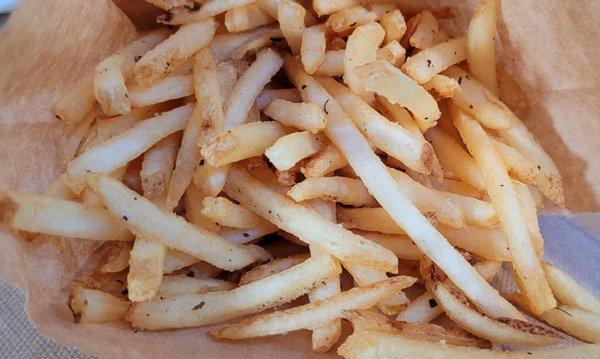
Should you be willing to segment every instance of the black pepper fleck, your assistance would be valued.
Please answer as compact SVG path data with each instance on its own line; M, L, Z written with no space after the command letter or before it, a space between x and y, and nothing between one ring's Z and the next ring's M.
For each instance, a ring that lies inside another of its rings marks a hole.
M303 90L307 88L307 85L303 85L302 84L301 89L303 89Z
M328 114L327 107L327 103L328 103L330 99L327 99L324 104L323 108L325 113Z
M193 310L197 310L202 308L205 304L205 302L203 301L201 302L195 306L194 305Z
M432 299L429 300L429 304L430 308L435 308L438 304L436 300L432 298Z
M427 59L427 66L430 67L431 67L432 63L430 59Z
M135 56L134 61L137 62L141 59L141 56L137 55L139 56Z
M123 215L122 218L123 220L128 221L128 217L125 215Z
M245 232L243 233L243 237L248 238L250 236L249 233Z

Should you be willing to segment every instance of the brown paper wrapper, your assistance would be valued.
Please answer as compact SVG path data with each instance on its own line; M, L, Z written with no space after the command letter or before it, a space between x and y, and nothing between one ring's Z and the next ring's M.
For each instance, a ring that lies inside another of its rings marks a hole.
M566 206L573 211L597 212L600 207L600 162L596 159L600 149L600 74L600 31L596 19L600 14L600 2L569 1L503 0L499 19L498 56L502 95L535 135L559 166L565 182ZM61 133L59 123L51 111L51 106L81 75L134 36L136 30L152 27L157 10L140 0L48 0L42 1L24 0L0 34L0 158L4 168L0 173L0 188L18 188L37 193L62 172L58 149ZM91 246L85 241L66 241L55 238L39 238L31 242L20 241L7 227L0 227L0 277L25 289L28 295L27 308L31 319L41 333L65 345L74 346L86 353L106 357L152 357L243 356L249 358L267 355L291 357L311 357L309 331L278 337L236 343L213 341L203 328L155 333L131 331L125 324L74 324L67 306L67 284L81 269ZM401 8L409 15L427 7L448 18L441 23L451 34L465 33L469 17L477 2L473 0L460 2L400 0Z

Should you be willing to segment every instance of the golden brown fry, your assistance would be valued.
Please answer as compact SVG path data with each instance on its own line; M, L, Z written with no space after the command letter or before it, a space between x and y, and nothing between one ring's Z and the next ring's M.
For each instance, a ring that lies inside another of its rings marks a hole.
M508 170L511 177L527 184L534 184L536 177L540 171L533 162L530 161L515 149L501 141L491 136L490 139L494 145L498 153Z

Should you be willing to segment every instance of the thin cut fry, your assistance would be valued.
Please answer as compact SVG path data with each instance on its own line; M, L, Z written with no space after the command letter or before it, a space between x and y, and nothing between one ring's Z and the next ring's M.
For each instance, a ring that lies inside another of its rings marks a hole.
M193 6L193 1L191 0L145 0L145 1L158 7L161 9L166 10L179 6L183 6L185 5L189 6Z
M308 178L312 178L321 177L347 165L347 161L335 146L330 144L323 150L318 153L306 162L300 170Z
M374 91L370 89L363 82L365 78L355 73L357 69L362 65L370 63L377 59L377 51L385 36L385 32L381 26L375 23L360 26L349 36L344 54L344 81L350 88L354 92L369 103L373 102L373 94L365 93L365 89L368 91Z
M166 195L177 153L177 148L179 144L179 139L177 134L172 134L157 143L145 153L140 172L141 182L144 195L149 198L154 198L159 196Z
M169 25L179 25L184 24L197 23L225 12L229 10L247 5L253 2L253 0L208 0L201 3L195 3L191 6L180 6L169 9L166 14L162 15L157 18L157 22Z
M264 220L257 215L243 207L234 203L225 197L205 197L203 203L202 214L222 226L237 228L252 228L263 224Z
M420 49L426 49L438 43L438 40L440 36L440 31L437 20L433 14L429 11L422 11L420 15L414 31L410 37L410 46Z
M76 322L81 323L96 323L109 322L123 319L126 313L129 309L131 303L99 290L88 289L78 286L73 291L69 299L69 307L73 313Z
M224 18L224 25L230 33L236 33L254 29L255 28L275 22L275 19L265 12L258 6L251 3L244 6L231 9L226 12Z
M390 235L372 232L354 231L358 234L392 251L398 258L408 260L419 260L423 255L420 249L412 242L408 236L404 235Z
M324 58L322 62L316 70L314 75L321 76L343 76L345 72L344 62L345 54L345 50L328 50L325 54Z
M595 312L600 314L600 300L594 297L594 295L584 288L566 273L558 268L547 263L544 263L543 265L548 281L553 293L559 301L565 305L580 308L586 310Z
M193 79L191 75L170 75L156 82L150 86L146 86L134 85L129 88L129 100L131 100L131 106L135 108L147 106L175 99L183 98L194 94Z
M362 6L359 5L345 8L329 16L327 20L326 25L332 30L337 33L342 33L349 30L354 29L358 26L360 26L372 23L378 19L378 14Z
M229 59L234 52L244 44L257 38L266 33L271 32L279 28L272 25L270 26L265 26L244 32L238 33L221 33L215 36L213 41L210 42L209 46L213 54L216 61L224 61Z
M247 229L243 229L223 228L219 231L219 235L227 241L231 243L240 244L244 244L252 242L264 236L278 231L278 228L274 225L266 221L262 221L258 226L251 228Z
M83 120L76 124L74 128L69 132L65 141L61 144L60 149L60 153L61 161L65 165L73 160L82 144L82 141L93 123L96 119L96 114L94 111L90 111Z
M264 114L278 121L287 126L292 126L304 130L309 131L315 134L317 133L325 127L326 117L322 108L310 103L296 103L275 98L271 101L264 111ZM295 94L293 95L299 97L296 90L294 89Z
M332 255L344 261L361 263L377 269L394 272L396 269L397 258L391 252L326 220L313 210L299 204L273 191L266 186L251 177L242 169L236 166L231 169L227 184L223 190L226 194L273 223L278 227L297 236L301 240L311 245L316 245L322 248Z
M405 20L400 10L394 10L383 15L380 20L380 25L384 28L385 32L385 36L384 43L387 44L393 41L400 41L405 32L407 28Z
M286 310L258 316L229 326L225 328L211 331L212 336L224 339L240 339L267 336L279 334L285 334L291 331L303 329L314 329L326 324L330 321L341 316L344 310L359 309L366 309L371 307L379 301L413 284L416 278L400 276L375 283L365 287L354 288L323 300Z
M318 198L340 203L351 206L359 207L366 206L371 207L377 205L377 203L364 186L360 180L338 176L334 177L309 178L293 186L287 194L297 202Z
M202 202L207 195L207 193L203 192L193 183L191 183L186 190L184 200L184 206L186 213L186 220L194 225L218 234L222 227L217 223L204 215L202 212Z
M410 236L424 253L435 261L454 282L462 288L473 301L489 315L495 317L502 316L522 319L522 315L512 305L499 295L488 283L483 280L463 257L431 226L423 215L401 193L399 188L380 159L374 154L365 138L361 134L339 105L316 81L303 71L295 59L288 56L285 60L285 69L288 76L296 86L305 101L319 104L328 102L329 115L325 133L347 158L352 168L356 172L370 192L392 217Z
M278 258L261 265L243 273L239 281L240 286L261 280L270 276L288 269L305 261L311 256L306 253L294 255L288 257Z
M166 298L162 301L157 298L146 302L136 303L128 312L126 320L135 328L152 330L191 327L216 323L259 312L281 305L309 292L315 284L333 274L342 272L339 266L328 257L324 256L309 259L291 268L252 283L244 285L229 291L222 291L199 294L182 295L174 298Z
M313 0L312 5L314 9L318 16L330 15L343 9L359 4L361 2L358 0Z
M306 29L303 34L300 52L302 62L306 71L311 74L315 72L320 65L324 61L326 49L325 25L315 25Z
M258 52L262 49L272 46L276 43L280 42L284 39L283 34L281 30L277 28L263 34L245 43L236 49L229 57L233 60L238 60L237 66L239 66L238 71L240 74L244 72L246 68L246 63L244 59L248 54L253 54Z
M535 184L535 179L539 172L539 170L534 163L530 161L515 149L507 145L503 142L491 136L490 139L494 145L499 155L507 168L511 177L527 184Z
M517 181L513 181L520 205L523 211L523 215L525 220L534 246L537 254L541 258L543 254L543 246L544 248L543 238L540 231L537 214L535 203L528 186Z
M278 171L284 171L292 168L301 160L309 157L315 154L325 146L325 139L318 136L314 135L307 131L303 131L301 132L295 132L280 138L271 146L265 151L265 155Z
M444 75L436 74L430 80L423 84L423 87L437 100L444 98L450 98L456 95L460 90L460 86L457 81Z
M146 239L142 236L138 236L135 241L130 257L130 267L127 278L128 298L133 302L137 302L147 300L151 298L156 294L161 282L164 270L164 260L166 253L166 246L161 243Z
M302 5L290 0L282 0L278 6L278 12L277 16L281 30L293 54L298 54L300 51L302 43L303 35L306 31L304 21L306 15L306 11Z
M556 306L556 302L551 292L539 259L536 254L513 183L509 178L508 173L489 138L479 123L456 109L453 113L454 123L464 140L469 150L474 157L482 172L490 198L498 214L501 227L507 236L509 249L513 258L512 266L515 270L516 278L529 306L537 314Z
M378 51L377 60L383 60L395 66L401 66L405 62L406 54L406 50L400 45L398 41L393 41L388 43L380 49Z
M66 182L74 192L80 193L85 185L84 178L87 173L95 172L108 173L120 168L146 151L155 143L172 133L182 130L191 114L193 105L189 104L175 109L139 123L129 130L85 152L73 160L68 166Z
M100 273L112 273L121 272L129 266L129 262L130 252L132 247L131 242L113 242L110 244L116 244L111 247L110 251L116 251L116 253L110 253L108 258L106 262L99 269Z
M384 97L393 104L399 104L407 108L415 117L420 129L424 131L435 125L437 120L441 114L437 104L432 96L424 89L407 76L399 69L388 63L383 61L376 61L353 70L355 74L362 82L362 86L368 91L372 91Z
M460 37L461 38L452 39L425 49L421 51L417 54L408 58L402 68L402 70L418 83L423 84L431 80L433 76L445 70L451 66L457 64L466 59L467 55L467 45L466 38Z
M235 284L227 281L217 279L205 278L193 278L185 276L163 276L161 283L156 295L166 297L171 297L189 294L201 294L216 291L227 291L236 288Z
M88 175L87 180L88 184L114 215L122 219L125 226L138 236L162 243L172 248L185 252L224 269L238 269L254 262L268 258L267 254L262 248L254 246L243 246L230 244L217 235L213 233L191 225L175 215L165 213L145 198L130 190L116 180L104 175Z
M499 0L482 0L472 15L467 32L468 48L468 57L469 69L474 78L480 82L493 93L498 95L498 86L496 74L495 44L497 16L499 5Z
M90 72L89 74L83 77L74 85L72 89L61 96L52 108L55 115L67 125L72 126L83 120L88 113L93 109L95 99L94 94L93 73Z
M261 92L257 98L255 104L256 108L260 111L264 110L275 100L285 101L293 103L297 103L302 101L295 87L290 89L266 89ZM271 115L268 116L272 117Z

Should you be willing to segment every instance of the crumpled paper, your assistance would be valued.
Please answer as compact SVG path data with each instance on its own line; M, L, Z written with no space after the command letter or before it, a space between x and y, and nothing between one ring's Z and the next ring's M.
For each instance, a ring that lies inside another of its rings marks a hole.
M48 0L42 1L24 0L0 34L0 161L0 188L18 188L29 191L40 191L62 171L59 159L58 146L61 135L59 123L50 110L59 95L69 89L82 74L135 35L136 29L149 28L157 11L140 0ZM600 76L596 70L600 67L600 30L595 19L600 12L600 2L586 1L567 2L526 0L503 0L499 19L498 56L502 95L537 137L559 166L565 182L566 206L573 211L597 212L600 208L600 162L596 158L600 149ZM261 357L265 355L292 357L317 356L310 352L310 334L306 331L283 336L242 342L215 342L201 329L160 332L133 332L122 323L104 324L74 324L66 303L67 297L66 286L83 263L82 254L89 245L84 241L69 241L44 237L31 242L20 241L7 227L0 227L0 278L21 286L28 294L28 309L31 320L43 335L50 337L62 344L77 347L83 352L104 357L167 357L228 356ZM542 228L548 237L547 257L560 267L562 263L598 295L600 286L597 276L598 240L591 235L582 235L581 228L573 225L568 215L543 216ZM408 16L426 8L444 15L443 26L450 34L464 34L469 17L477 2L395 0Z

